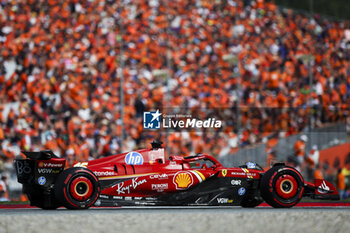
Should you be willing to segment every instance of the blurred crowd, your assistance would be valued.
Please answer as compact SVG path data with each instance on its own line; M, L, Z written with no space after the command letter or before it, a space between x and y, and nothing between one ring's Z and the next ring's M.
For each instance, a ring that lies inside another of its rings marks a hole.
M269 170L274 163L283 162L288 166L296 168L302 175L305 181L313 183L318 179L330 181L338 189L340 200L345 199L350 197L350 143L339 146L343 148L340 148L336 146L329 148L329 150L323 151L323 156L321 156L318 146L314 144L309 150L307 144L310 143L310 138L304 134L300 134L293 146L293 153L286 158L286 160L278 160L276 152L273 147L269 149L268 148L266 165L263 170ZM340 149L347 156L340 156L339 153ZM330 163L329 159L334 156L334 160ZM347 144L348 148L345 148Z
M329 162L326 158L321 161L320 156L320 152L317 145L313 145L310 151L306 150L306 145L309 139L306 135L301 135L299 139L295 142L294 147L294 154L288 157L286 163L291 166L295 167L297 170L303 174L304 179L310 182L315 182L316 179L324 179L333 183L338 190L340 199L350 198L350 152L345 156L344 161L340 162L339 157L335 159L333 164L329 164ZM275 158L273 152L268 158L270 163ZM337 155L335 152L333 156Z
M350 130L350 23L345 21L332 21L317 15L311 17L288 10L282 10L263 0L250 1L230 0L215 1L207 0L124 0L120 1L108 0L1 0L0 6L0 169L19 155L20 151L50 149L57 155L67 158L69 165L76 161L81 161L147 146L155 137L167 142L171 154L211 153L218 156L232 154L237 148L268 141L271 136L283 137L304 131L308 127L319 127L336 122L346 122ZM224 126L218 130L206 133L200 131L186 132L171 132L167 141L165 131L151 131L142 129L142 112L166 107L191 109L229 109L224 116ZM120 89L125 96L124 121L125 139L121 145ZM235 116L236 112L240 112L239 125ZM166 70L170 75L170 81L166 81ZM168 90L171 96L169 102L166 96ZM124 85L120 87L121 76L124 80Z

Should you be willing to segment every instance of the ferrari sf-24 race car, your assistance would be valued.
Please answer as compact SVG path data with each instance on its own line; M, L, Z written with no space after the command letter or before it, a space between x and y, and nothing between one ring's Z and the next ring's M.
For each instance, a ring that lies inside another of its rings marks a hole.
M323 180L317 180L313 183L306 182L298 171L279 162L266 171L253 162L237 167L226 168L210 155L202 154L187 157L177 156L171 156L165 161L164 150L159 142L152 142L152 149L144 149L77 163L73 167L65 169L66 162L64 158L60 158L50 151L30 152L23 152L28 159L16 159L15 164L18 180L23 186L23 191L28 197L32 206L36 206L45 209L53 209L63 206L69 209L86 209L93 206L158 205L168 206L179 205L202 205L256 207L264 201L273 207L286 208L294 206L305 196L320 199L339 199L338 192L330 182Z

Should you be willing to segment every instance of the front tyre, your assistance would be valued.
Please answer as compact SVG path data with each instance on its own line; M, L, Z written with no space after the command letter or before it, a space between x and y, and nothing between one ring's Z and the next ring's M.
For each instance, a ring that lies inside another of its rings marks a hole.
M56 181L55 186L55 196L58 201L65 207L69 209L86 209L93 205L97 199L100 193L100 188L99 183L97 178L89 169L82 167L74 167L65 170L60 174Z
M265 173L262 178L260 187L261 195L266 202L273 207L280 208L289 208L297 204L301 199L303 195L304 189L304 182L303 178L298 171L291 167L285 166L277 166L272 168Z

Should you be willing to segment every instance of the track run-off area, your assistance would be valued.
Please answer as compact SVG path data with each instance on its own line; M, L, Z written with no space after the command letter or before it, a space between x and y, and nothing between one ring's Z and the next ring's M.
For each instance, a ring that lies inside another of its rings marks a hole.
M164 232L168 233L177 232L201 232L205 233L232 232L245 233L256 232L269 233L276 232L281 233L286 232L313 232L317 233L330 232L349 232L350 226L350 203L311 203L303 202L290 209L276 209L263 204L255 208L194 206L178 207L114 207L106 208L94 207L87 210L69 210L62 208L55 210L43 210L25 205L16 204L12 205L0 205L0 233L13 233L17 232L38 233L72 232L77 233L117 232L136 233Z

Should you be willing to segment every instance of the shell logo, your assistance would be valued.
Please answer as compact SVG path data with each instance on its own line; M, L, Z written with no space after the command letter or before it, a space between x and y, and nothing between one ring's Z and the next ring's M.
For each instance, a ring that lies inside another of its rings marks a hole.
M174 179L173 181L176 187L176 189L185 189L190 187L193 183L193 178L191 174L187 172L179 172L175 174Z

